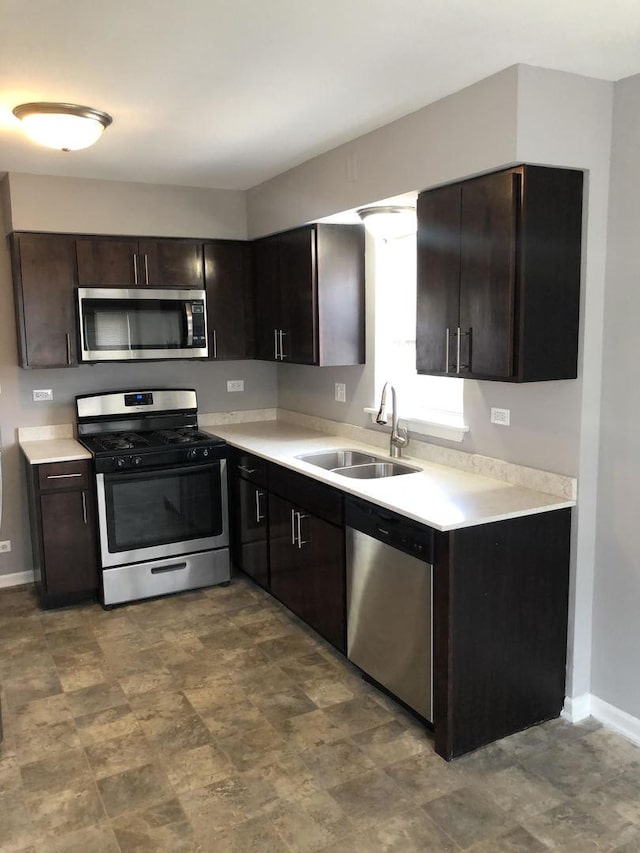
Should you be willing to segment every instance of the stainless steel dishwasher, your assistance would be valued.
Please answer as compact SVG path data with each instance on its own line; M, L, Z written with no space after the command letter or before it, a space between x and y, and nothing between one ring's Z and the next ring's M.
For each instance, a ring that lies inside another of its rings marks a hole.
M347 498L345 504L347 587L347 657L372 679L428 721L433 721L433 530L396 514L355 498Z

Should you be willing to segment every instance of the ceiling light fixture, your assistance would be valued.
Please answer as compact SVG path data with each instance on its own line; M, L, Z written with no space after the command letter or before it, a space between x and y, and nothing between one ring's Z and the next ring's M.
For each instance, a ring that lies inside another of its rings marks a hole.
M393 239L410 235L416 232L417 228L416 212L412 207L404 206L383 205L379 206L371 206L360 209L357 212L368 232L378 239Z
M83 149L93 145L112 122L112 117L101 111L89 107L63 103L36 102L19 105L13 109L13 114L20 119L27 134L36 142L48 147L64 151Z

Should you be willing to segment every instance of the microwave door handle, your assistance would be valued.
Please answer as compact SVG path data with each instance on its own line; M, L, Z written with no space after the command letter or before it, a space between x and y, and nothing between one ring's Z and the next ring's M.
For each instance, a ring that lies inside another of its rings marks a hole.
M185 302L185 314L187 330L187 336L186 347L193 347L193 315L191 302Z

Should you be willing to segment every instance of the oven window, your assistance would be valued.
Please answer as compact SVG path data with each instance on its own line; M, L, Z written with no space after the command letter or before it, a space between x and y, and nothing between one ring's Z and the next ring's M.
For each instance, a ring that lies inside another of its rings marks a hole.
M223 533L220 462L207 466L104 476L108 542L110 552L128 551L165 544L217 536Z
M183 302L174 300L117 300L83 299L83 317L86 346L89 351L128 351L158 349L177 349L186 347L186 329Z

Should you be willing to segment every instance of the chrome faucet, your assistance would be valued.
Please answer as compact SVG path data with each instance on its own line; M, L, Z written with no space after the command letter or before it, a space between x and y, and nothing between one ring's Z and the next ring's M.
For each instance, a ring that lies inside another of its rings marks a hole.
M395 387L388 382L386 382L383 387L379 410L376 419L377 423L383 425L387 424L388 418L386 408L386 396L387 388L390 387L392 398L392 428L390 438L390 456L398 459L401 455L401 449L407 446L408 442L407 429L398 426L397 397Z

